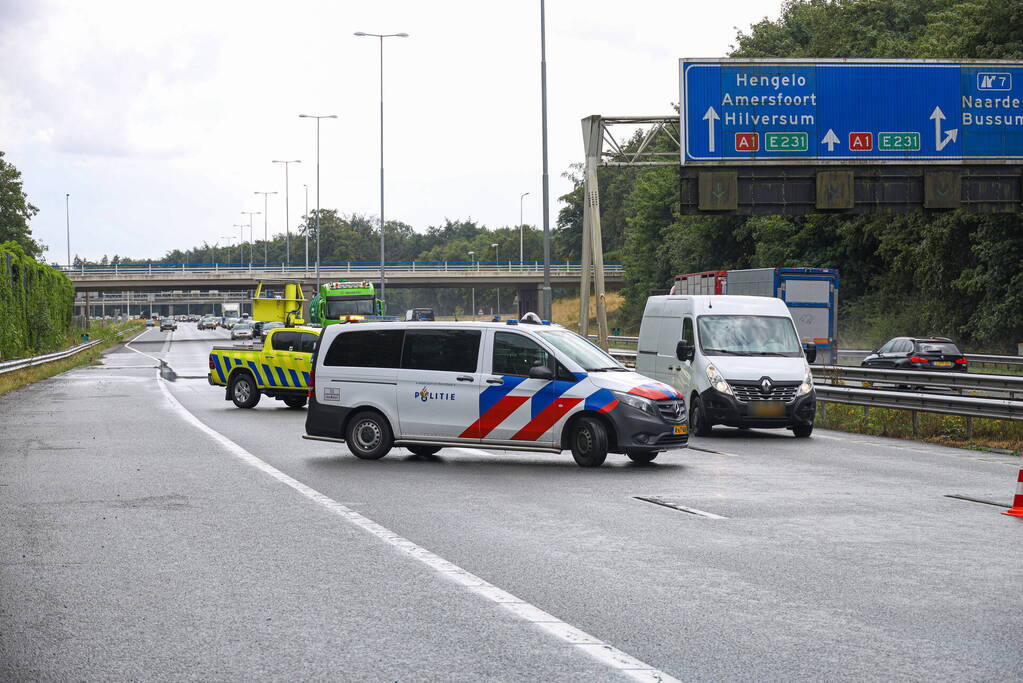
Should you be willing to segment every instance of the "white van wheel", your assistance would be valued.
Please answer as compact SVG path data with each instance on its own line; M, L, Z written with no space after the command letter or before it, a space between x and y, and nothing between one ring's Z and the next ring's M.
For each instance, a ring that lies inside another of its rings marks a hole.
M348 424L345 436L346 442L351 453L360 459L373 460L381 458L388 453L392 446L393 436L388 421L376 412L365 411L355 415Z
M638 464L646 464L651 462L658 456L658 451L644 450L635 450L631 451L626 451L626 455L629 459Z
M711 435L711 426L707 418L705 410L699 397L695 395L691 403L690 424L693 434L697 436L703 437Z
M582 467L592 468L602 466L608 454L608 438L606 429L600 421L591 417L582 417L573 424L570 436L571 450L576 463Z

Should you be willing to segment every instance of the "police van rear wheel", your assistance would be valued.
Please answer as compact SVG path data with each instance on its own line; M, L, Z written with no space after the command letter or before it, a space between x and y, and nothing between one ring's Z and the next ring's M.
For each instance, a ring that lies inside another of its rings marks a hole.
M351 453L360 459L373 460L381 458L390 451L393 441L392 432L385 418L376 413L369 411L356 414L349 423L346 433L346 442Z
M626 452L627 457L631 459L634 463L643 464L650 463L657 457L658 453L657 451L640 450L635 450Z
M571 433L571 450L576 463L582 467L600 467L604 462L608 453L608 439L607 432L603 424L596 419L589 417L581 417L573 426Z
M414 455L422 457L431 456L435 454L441 450L441 447L437 446L411 445L406 448Z
M284 403L290 408L297 409L301 408L305 406L307 402L307 397L303 396L297 397L288 397L283 399Z
M246 373L242 373L235 376L232 381L230 394L233 402L238 408L248 409L252 408L259 402L260 394L255 382L251 375Z

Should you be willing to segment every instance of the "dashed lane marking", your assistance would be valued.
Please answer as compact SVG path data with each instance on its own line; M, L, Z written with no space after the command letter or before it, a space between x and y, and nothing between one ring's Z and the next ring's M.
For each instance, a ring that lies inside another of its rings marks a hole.
M351 524L360 528L425 565L440 575L541 629L566 644L634 680L643 681L677 682L677 679L641 661L531 604L526 602L420 546L398 535L368 518L278 470L204 423L184 407L170 392L165 381L157 374L158 384L172 410L184 420L206 434L233 456L284 484Z

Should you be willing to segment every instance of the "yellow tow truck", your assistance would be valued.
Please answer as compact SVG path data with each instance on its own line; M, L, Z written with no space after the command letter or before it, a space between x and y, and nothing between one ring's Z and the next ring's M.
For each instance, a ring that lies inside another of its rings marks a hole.
M271 329L263 336L262 349L253 345L215 346L210 352L208 380L210 385L226 387L225 400L232 400L238 408L253 408L263 395L282 401L290 408L303 408L307 403L312 355L321 330L303 326L302 311L305 300L299 283L284 283L282 296L266 291L262 282L258 284L253 303L252 320L283 322L286 326Z

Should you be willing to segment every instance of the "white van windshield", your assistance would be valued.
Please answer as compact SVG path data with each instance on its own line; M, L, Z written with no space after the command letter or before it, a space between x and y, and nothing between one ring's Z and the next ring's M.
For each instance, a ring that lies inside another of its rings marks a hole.
M713 316L700 316L697 321L700 345L704 355L770 356L793 357L801 356L803 352L791 320L785 317L756 316L746 315L715 315Z
M536 334L549 343L588 372L611 371L629 371L617 361L598 347L579 335L567 330L549 329L536 330Z

